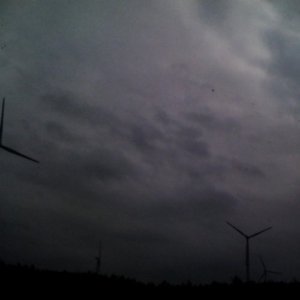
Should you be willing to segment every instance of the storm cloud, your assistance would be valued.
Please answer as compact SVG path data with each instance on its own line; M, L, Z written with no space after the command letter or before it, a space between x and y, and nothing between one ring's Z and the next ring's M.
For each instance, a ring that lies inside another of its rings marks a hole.
M103 273L115 273L146 280L194 281L229 280L235 275L243 276L243 240L225 224L228 220L250 233L272 224L274 229L252 242L252 276L258 276L261 267L255 255L261 254L272 267L284 273L282 279L289 280L300 276L299 244L295 238L300 234L299 211L300 118L299 61L300 42L296 12L299 7L298 1L229 0L183 0L37 1L0 1L0 43L7 46L0 50L1 94L6 97L4 137L5 142L39 159L42 163L37 166L1 151L0 258L5 261L27 263L50 269L93 270L99 239L103 245Z

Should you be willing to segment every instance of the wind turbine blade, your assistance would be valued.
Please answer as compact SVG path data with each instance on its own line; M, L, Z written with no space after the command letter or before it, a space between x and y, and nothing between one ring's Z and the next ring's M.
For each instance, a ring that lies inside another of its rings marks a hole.
M5 96L2 101L2 111L1 116L0 131L0 145L2 144L3 128L4 118L5 102Z
M266 266L261 256L259 256L260 261L263 267L264 271L266 270Z
M15 150L10 148L3 145L0 145L0 149L1 148L11 153L24 158L34 162L37 163L38 163L40 162L30 157L19 152Z
M269 227L265 229L251 235L248 237L250 238L254 237L263 233L271 229L273 227Z
M261 282L264 277L265 277L265 273L263 273L260 277L258 281Z
M248 238L248 236L239 229L229 222L226 222L227 224L239 233L246 238Z
M98 251L99 259L101 259L102 251L102 244L100 240L99 244L99 248Z
M283 273L275 271L270 271L268 270L266 271L270 274L280 275Z

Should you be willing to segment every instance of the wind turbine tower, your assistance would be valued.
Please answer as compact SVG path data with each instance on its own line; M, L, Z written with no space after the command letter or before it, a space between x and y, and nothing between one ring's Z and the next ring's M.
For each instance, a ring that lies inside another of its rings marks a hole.
M249 249L249 245L250 239L251 239L271 229L273 227L269 227L259 231L253 234L249 235L246 234L240 230L240 229L228 222L226 223L244 237L246 241L245 257L246 275L246 282L249 282L250 280L250 260Z

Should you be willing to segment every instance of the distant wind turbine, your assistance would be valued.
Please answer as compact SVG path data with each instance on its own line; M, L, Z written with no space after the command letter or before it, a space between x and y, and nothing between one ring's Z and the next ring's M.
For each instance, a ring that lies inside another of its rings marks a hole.
M263 272L260 278L259 277L259 281L267 282L268 274L281 275L281 273L276 271L270 270L267 269L265 264L262 258L262 257L259 256L260 261L263 268Z
M102 255L102 245L100 240L99 244L98 255L95 259L96 259L96 274L100 274L101 269Z
M246 274L246 281L249 282L250 280L250 265L249 248L249 241L250 239L259 235L271 229L273 227L269 227L255 233L251 235L247 235L235 226L228 222L227 223L227 224L243 236L246 240L246 252L245 256Z
M4 120L5 102L5 98L3 98L2 105L1 121L0 126L0 148L6 151L11 153L29 160L35 162L35 163L39 163L40 162L36 160L15 150L4 145L3 145L2 141L3 137L3 128Z

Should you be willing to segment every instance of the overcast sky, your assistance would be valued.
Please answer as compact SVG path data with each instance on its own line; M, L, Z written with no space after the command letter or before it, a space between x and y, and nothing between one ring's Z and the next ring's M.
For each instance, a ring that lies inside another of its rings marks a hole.
M249 234L269 226L274 228L251 241L251 272L254 280L263 272L257 255L262 255L268 268L284 272L280 278L285 280L300 279L300 100L300 66L299 1L235 0L21 0L2 0L0 4L0 68L1 98L6 96L6 106L3 143L42 161L39 165L0 150L1 207L0 212L0 258L6 262L34 264L42 268L76 271L94 270L99 240L103 243L103 259L102 272L121 274L143 280L182 282L189 279L194 282L225 281L236 275L244 277L244 239L224 222L230 221Z

